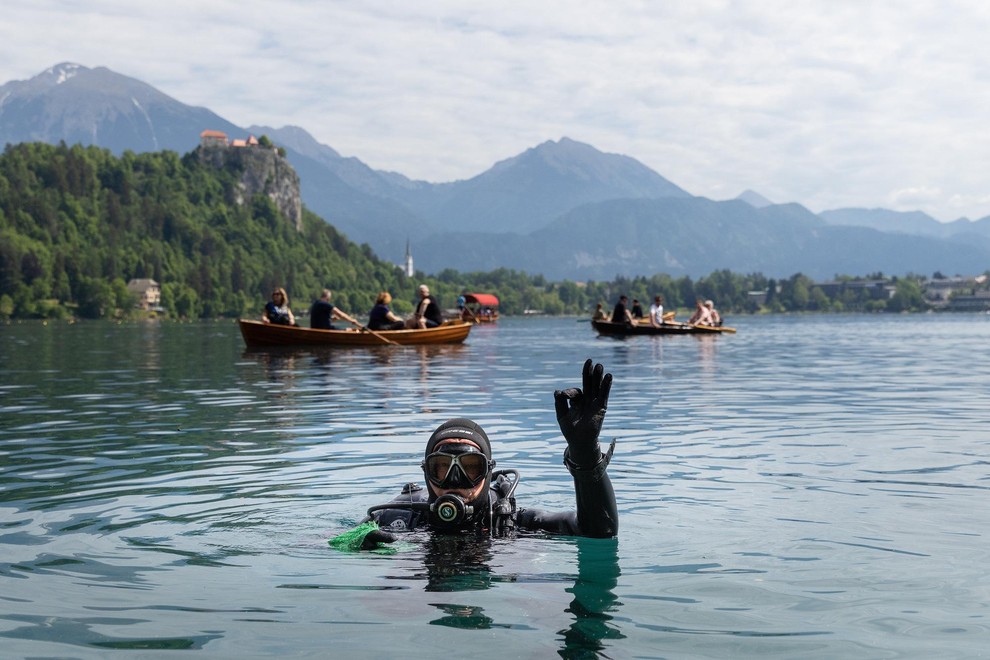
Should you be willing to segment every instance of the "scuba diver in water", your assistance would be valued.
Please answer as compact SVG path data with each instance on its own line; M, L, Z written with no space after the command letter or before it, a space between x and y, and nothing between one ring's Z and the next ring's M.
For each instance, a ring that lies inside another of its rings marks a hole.
M562 460L573 477L576 495L576 511L556 512L517 507L514 493L519 481L518 471L510 469L496 470L488 435L478 424L466 418L455 418L442 423L428 439L422 464L427 487L409 483L394 501L369 508L368 517L359 528L364 537L351 536L347 545L353 549L371 550L396 541L395 532L426 528L444 533L474 532L494 536L503 536L515 530L540 531L564 535L603 538L615 537L618 530L618 516L614 492L606 470L614 450L615 440L604 454L598 439L605 416L613 376L589 359L584 363L582 387L554 391L557 421L567 444Z

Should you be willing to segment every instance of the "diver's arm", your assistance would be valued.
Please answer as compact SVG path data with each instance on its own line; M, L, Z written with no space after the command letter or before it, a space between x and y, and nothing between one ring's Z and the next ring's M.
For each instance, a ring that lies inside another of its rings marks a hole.
M367 516L354 528L329 540L330 545L338 549L352 551L381 549L382 545L395 542L398 538L392 531L416 529L422 520L421 510L426 498L424 489L417 484L407 483L398 497L383 505L379 505L369 508Z
M564 462L574 479L577 509L575 516L576 531L570 532L580 536L603 537L615 536L618 530L618 516L614 492L606 471L614 449L614 441L606 454L602 452L598 438L605 417L612 379L601 364L593 365L590 359L584 363L582 387L555 391L554 396L558 423L568 445L564 453Z
M575 479L577 511L559 512L549 512L538 509L520 509L517 518L517 524L520 529L572 536L579 536L597 538L610 538L616 536L618 529L618 518L615 498L611 483L606 474L594 484Z
M615 536L618 531L618 521L617 506L614 491L606 469L615 445L614 441L606 454L601 455L599 464L589 469L578 468L565 461L574 479L577 509L576 513L579 535L602 538Z

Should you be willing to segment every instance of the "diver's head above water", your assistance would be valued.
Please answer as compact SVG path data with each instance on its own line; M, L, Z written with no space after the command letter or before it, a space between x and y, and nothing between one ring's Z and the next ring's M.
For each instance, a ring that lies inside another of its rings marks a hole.
M492 460L490 442L486 433L477 423L465 418L455 418L442 423L433 433L427 443L422 468L426 479L430 502L449 496L454 496L477 510L479 506L487 504L491 474L496 462Z

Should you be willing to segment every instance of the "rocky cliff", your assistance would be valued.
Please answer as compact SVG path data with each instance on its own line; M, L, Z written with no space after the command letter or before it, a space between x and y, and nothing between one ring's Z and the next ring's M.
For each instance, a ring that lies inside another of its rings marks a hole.
M229 169L239 174L238 188L235 192L235 201L239 204L243 204L257 194L267 195L280 211L300 232L302 228L302 207L299 176L286 159L277 149L259 145L240 147L216 145L210 146L201 145L197 150L201 162L220 169Z

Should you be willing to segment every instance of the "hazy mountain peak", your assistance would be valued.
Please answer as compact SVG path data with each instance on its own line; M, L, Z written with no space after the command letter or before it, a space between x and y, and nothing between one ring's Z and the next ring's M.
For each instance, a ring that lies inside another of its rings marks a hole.
M572 164L593 162L602 159L617 161L617 159L642 166L634 159L623 155L605 153L588 144L574 140L565 136L557 141L549 140L529 149L516 158L524 158L528 155L541 157L547 164L562 163Z
M45 93L81 74L87 73L91 70L79 64L68 62L63 62L47 69L27 80L12 81L0 86L0 90L5 90L4 98L16 95L36 95Z
M33 141L96 144L116 152L170 149L185 153L198 145L200 132L205 129L221 130L233 136L241 133L240 129L207 110L184 105L144 82L116 73L105 67L90 68L71 62L62 62L25 81L13 81L0 87L0 144Z
M52 78L55 84L61 84L80 73L80 71L88 71L87 68L75 63L65 62L48 69L45 73Z
M471 181L503 177L519 177L521 172L527 172L521 177L528 181L535 173L542 177L553 176L560 182L567 180L582 187L590 185L598 191L583 190L587 197L581 201L624 197L647 198L674 196L681 197L689 194L637 160L628 156L603 152L588 144L564 136L559 141L548 140L514 157L499 162Z
M750 189L747 189L735 198L738 200L743 201L749 204L755 208L762 208L776 204L759 193L758 193Z

